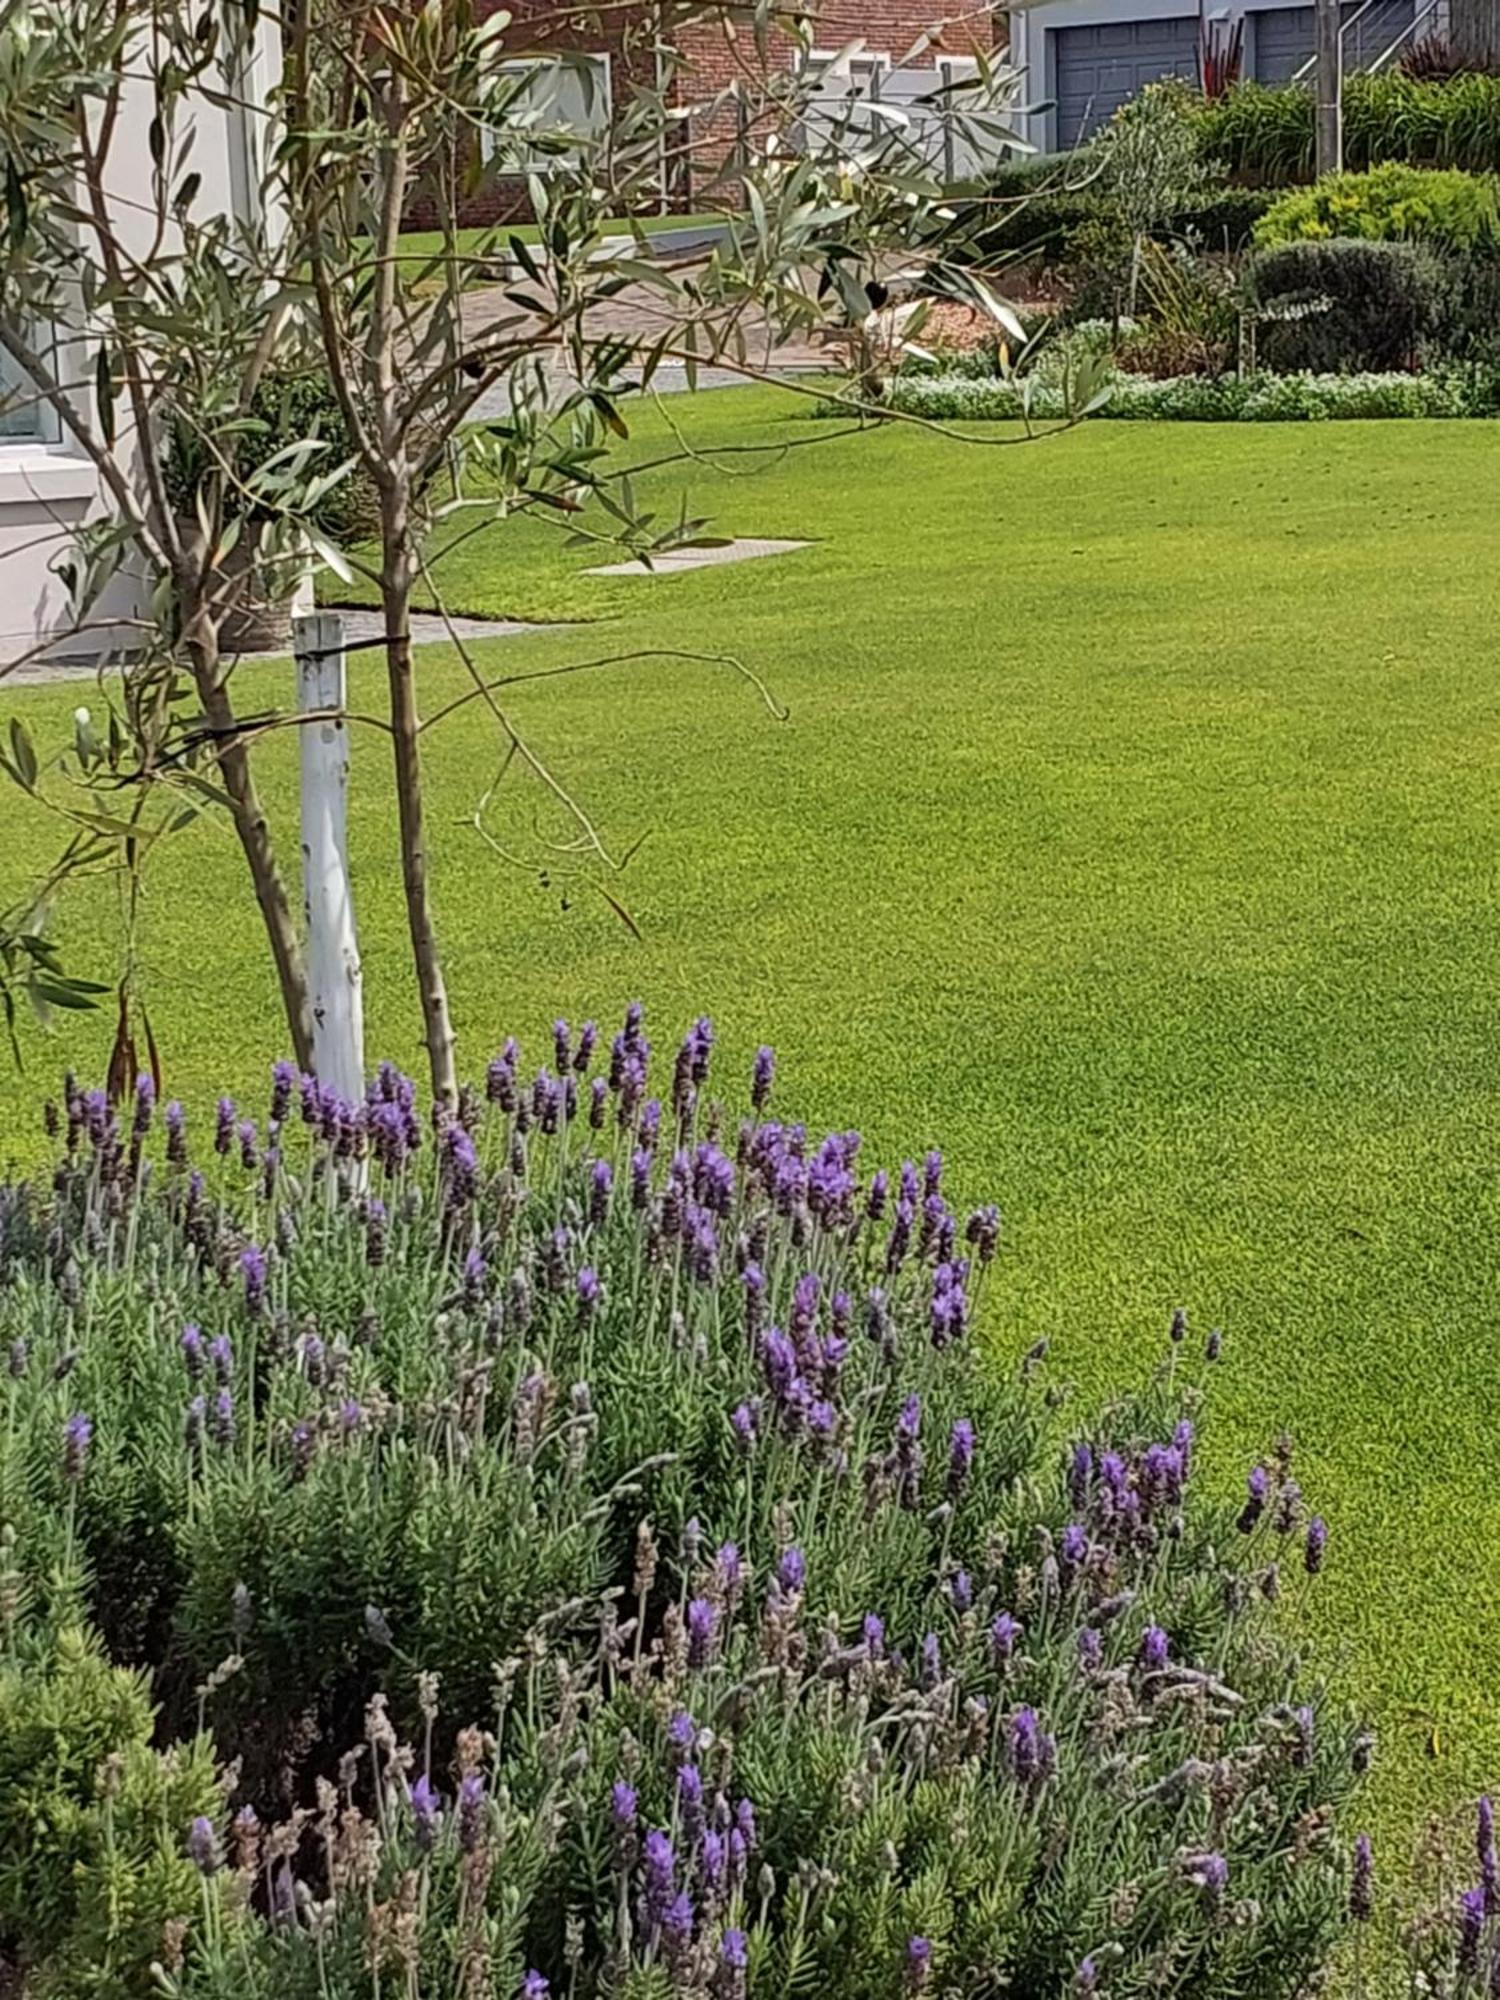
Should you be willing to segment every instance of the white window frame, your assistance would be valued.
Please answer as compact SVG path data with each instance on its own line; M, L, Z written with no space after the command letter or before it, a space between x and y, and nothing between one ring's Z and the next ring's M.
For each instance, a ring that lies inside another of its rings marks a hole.
M539 69L556 68L577 70L583 64L594 65L600 73L599 97L606 127L612 114L613 98L612 59L608 52L582 50L565 54L513 58L504 61L498 66L501 76L514 76ZM535 150L524 156L514 157L512 163L495 167L494 171L501 179L520 179L532 172L544 173L574 164L582 152L582 145L570 150ZM480 138L481 156L487 165L495 159L496 145L492 129L482 128Z

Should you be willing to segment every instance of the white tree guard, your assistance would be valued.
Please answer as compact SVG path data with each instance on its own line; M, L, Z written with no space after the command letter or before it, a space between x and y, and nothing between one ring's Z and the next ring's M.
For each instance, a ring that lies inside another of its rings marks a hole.
M362 1099L365 1084L362 979L347 848L347 796L350 765L348 725L342 712L346 706L346 667L342 621L336 614L322 613L295 618L293 627L298 713L324 718L300 724L301 830L316 1071L320 1080L352 1102Z

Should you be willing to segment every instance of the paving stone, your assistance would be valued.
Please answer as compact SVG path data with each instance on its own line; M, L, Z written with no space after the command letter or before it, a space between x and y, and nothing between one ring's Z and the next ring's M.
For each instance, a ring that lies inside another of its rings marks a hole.
M687 547L664 552L654 557L649 565L639 560L591 568L582 573L594 576L661 576L708 567L754 560L788 553L810 546L807 541L740 538L719 546Z

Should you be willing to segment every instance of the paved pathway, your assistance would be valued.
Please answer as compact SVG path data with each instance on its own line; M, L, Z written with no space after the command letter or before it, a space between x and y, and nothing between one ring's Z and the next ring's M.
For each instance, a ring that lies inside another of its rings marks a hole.
M549 629L545 626L513 620L452 617L450 621L430 613L415 612L411 617L413 642L418 645L451 643L454 636L466 642L515 637ZM0 667L0 694L11 687L91 680L97 676L97 662L85 660L36 660L9 672ZM352 650L373 651L384 636L384 614L372 609L325 607L336 610L344 622L346 645ZM242 655L243 661L256 662L287 658L286 650Z

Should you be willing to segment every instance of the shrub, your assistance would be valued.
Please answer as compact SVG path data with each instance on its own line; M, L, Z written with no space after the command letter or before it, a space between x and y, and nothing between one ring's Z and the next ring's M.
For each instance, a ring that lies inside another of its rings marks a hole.
M1257 223L1253 236L1258 247L1336 238L1411 239L1462 252L1493 248L1500 233L1495 186L1491 181L1454 170L1426 170L1388 164L1363 173L1344 173L1326 176L1312 187L1284 195Z
M1165 381L1118 373L1110 384L1107 400L1092 414L1104 419L1209 422L1303 421L1328 419L1493 417L1497 412L1495 371L1451 368L1429 374L1305 375L1262 374L1246 378L1185 376ZM981 383L938 379L893 385L888 401L892 410L937 420L997 421L1065 419L1071 412L1067 393L1046 380ZM830 401L823 412L834 413L840 406Z
M227 436L232 438L236 480L244 483L289 446L306 439L318 439L323 447L313 464L315 472L333 474L353 456L348 430L333 388L325 375L308 370L269 373L256 391L247 420ZM198 429L184 414L175 413L168 428L165 467L168 494L180 514L191 515L198 485L219 463ZM356 471L333 482L317 514L317 526L339 545L367 539L378 523L378 500L368 479ZM242 495L237 504L247 517L255 518L257 510L252 496ZM235 486L229 485L225 511L231 516L237 511Z
M24 1651L13 1643L0 1666L0 1940L29 1971L27 1992L62 1999L146 1991L151 1963L162 1956L168 1929L198 1910L202 1891L183 1848L183 1831L197 1815L214 1812L219 1802L210 1747L201 1740L160 1752L151 1747L154 1714L143 1676L109 1663L95 1638L73 1625L50 1636L31 1635Z
M222 1892L163 1989L200 2000L367 2000L375 1962L388 1990L512 1995L528 1965L580 2000L690 1993L894 2000L901 1991L1060 1993L1104 1968L1132 1991L1170 1962L1174 1984L1202 1996L1303 1991L1341 1926L1348 1863L1331 1821L1359 1759L1350 1732L1275 1631L1279 1568L1323 1562L1284 1454L1253 1471L1242 1508L1215 1501L1197 1465L1202 1386L1219 1343L1192 1361L1179 1315L1167 1364L1142 1396L1093 1416L1069 1412L1029 1360L1003 1370L969 1334L999 1237L995 1210L954 1211L938 1153L887 1179L851 1132L822 1140L769 1116L773 1061L762 1052L743 1122L711 1096L711 1028L697 1024L655 1100L637 1009L591 1081L593 1033L558 1028L547 1066L528 1080L509 1046L476 1092L425 1126L409 1083L387 1067L358 1106L280 1068L266 1138L225 1101L204 1170L193 1170L182 1119L142 1085L122 1131L101 1094L67 1092L65 1150L45 1191L0 1194L0 1335L9 1350L0 1474L23 1586L38 1604L76 1573L103 1618L102 1557L143 1517L165 1553L141 1630L179 1717L205 1708L257 1814L181 1831Z
M1343 89L1343 157L1347 168L1361 171L1386 162L1487 174L1500 172L1500 77L1468 73L1448 81L1427 81L1390 71L1348 76ZM1244 81L1212 103L1198 103L1191 113L1204 154L1234 176L1275 187L1311 180L1314 160L1313 92L1304 84L1270 85Z
M990 195L1002 205L999 220L976 232L980 260L1025 257L1056 265L1077 263L1077 233L1085 224L1109 223L1114 212L1083 154L1075 154L1044 177L1034 169L1008 169L991 184ZM1170 210L1155 234L1159 240L1181 239L1215 253L1233 254L1247 246L1255 223L1277 197L1274 191L1249 187L1211 186L1188 195Z
M1452 314L1457 286L1451 263L1424 243L1339 239L1288 244L1260 252L1246 265L1245 284L1252 311L1258 316L1257 355L1261 364L1277 371L1376 371L1417 367L1433 347Z

